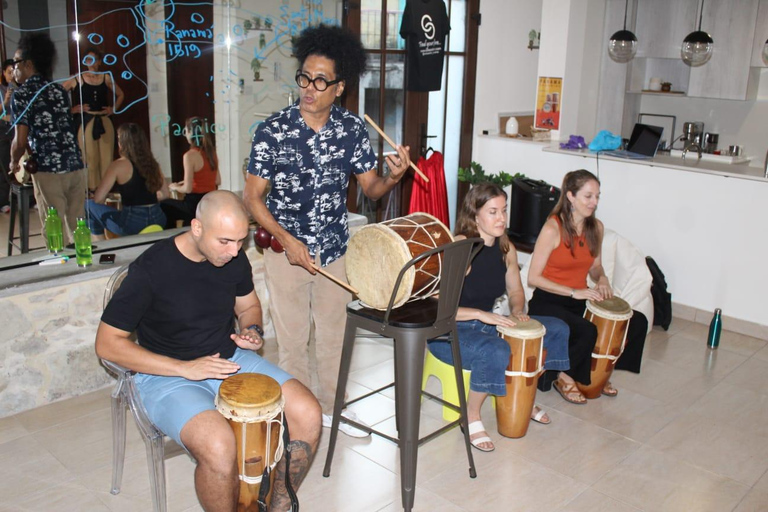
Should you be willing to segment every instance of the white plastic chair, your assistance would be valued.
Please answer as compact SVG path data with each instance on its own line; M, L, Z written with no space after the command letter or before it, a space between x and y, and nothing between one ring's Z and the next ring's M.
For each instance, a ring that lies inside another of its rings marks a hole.
M111 398L113 437L113 466L111 494L115 495L120 492L125 458L126 430L126 408L130 409L145 444L154 512L166 512L167 508L164 459L183 452L183 449L155 426L148 417L135 386L134 372L108 360L101 359L102 363L117 379ZM104 309L127 275L129 266L125 265L119 268L108 281L105 291L103 303Z

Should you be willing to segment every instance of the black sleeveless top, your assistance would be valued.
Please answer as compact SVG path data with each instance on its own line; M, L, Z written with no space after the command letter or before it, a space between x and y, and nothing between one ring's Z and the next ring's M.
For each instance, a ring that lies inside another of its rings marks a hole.
M91 85L83 80L80 86L82 93L82 102L89 105L89 109L92 111L99 111L109 106L110 89L106 84L106 79L99 85ZM79 95L76 90L75 94L75 98L79 99Z
M147 188L145 179L136 169L135 165L131 162L132 168L132 175L127 183L120 185L119 183L115 186L121 195L123 206L130 206L149 205L157 203L157 194L150 192Z
M496 239L493 246L484 246L471 263L471 271L465 278L464 285L459 303L460 307L474 308L484 311L492 311L495 300L506 292L505 276L506 272L506 265L500 249L498 239Z

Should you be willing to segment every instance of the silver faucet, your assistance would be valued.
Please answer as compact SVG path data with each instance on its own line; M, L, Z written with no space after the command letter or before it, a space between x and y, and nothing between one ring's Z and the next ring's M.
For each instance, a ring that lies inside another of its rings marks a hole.
M694 149L696 150L698 155L698 159L701 159L702 155L702 149L700 145L696 143L693 143L684 148L682 152L682 158L685 159L686 155L689 150Z

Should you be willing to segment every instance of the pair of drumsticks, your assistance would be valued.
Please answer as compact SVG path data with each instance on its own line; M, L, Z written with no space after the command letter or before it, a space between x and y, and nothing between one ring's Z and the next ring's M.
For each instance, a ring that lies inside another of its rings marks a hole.
M327 272L320 267L313 265L313 268L319 273L350 292L356 295L359 294L358 290ZM365 113L364 118L382 137L392 148L396 150L397 146L393 140ZM410 162L410 166L425 182L429 183L429 180L423 172L412 162Z

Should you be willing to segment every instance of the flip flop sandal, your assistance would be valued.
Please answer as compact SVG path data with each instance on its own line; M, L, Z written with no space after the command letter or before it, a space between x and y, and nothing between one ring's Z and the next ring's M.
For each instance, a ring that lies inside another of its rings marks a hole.
M541 424L547 425L551 423L551 419L550 419L545 411L537 406L534 406L534 411L538 411L531 416L531 421L532 420ZM547 417L545 422L544 420L545 416Z
M618 394L618 390L612 386L611 382L607 382L603 389L601 391L602 395L609 397L616 397ZM607 389L609 390L611 391L607 391Z
M583 397L579 391L575 384L571 384L563 383L559 380L556 380L553 384L553 386L558 392L562 397L565 401L578 405L585 405L587 402L585 398L584 401L579 401L568 396L573 393L578 393Z
M478 445L482 443L492 442L491 438L487 436L482 437L470 440L472 446L480 451L485 452L490 452L495 450L495 446L491 448L484 448ZM478 433L486 431L482 421L478 420L468 424L469 435L471 436Z

